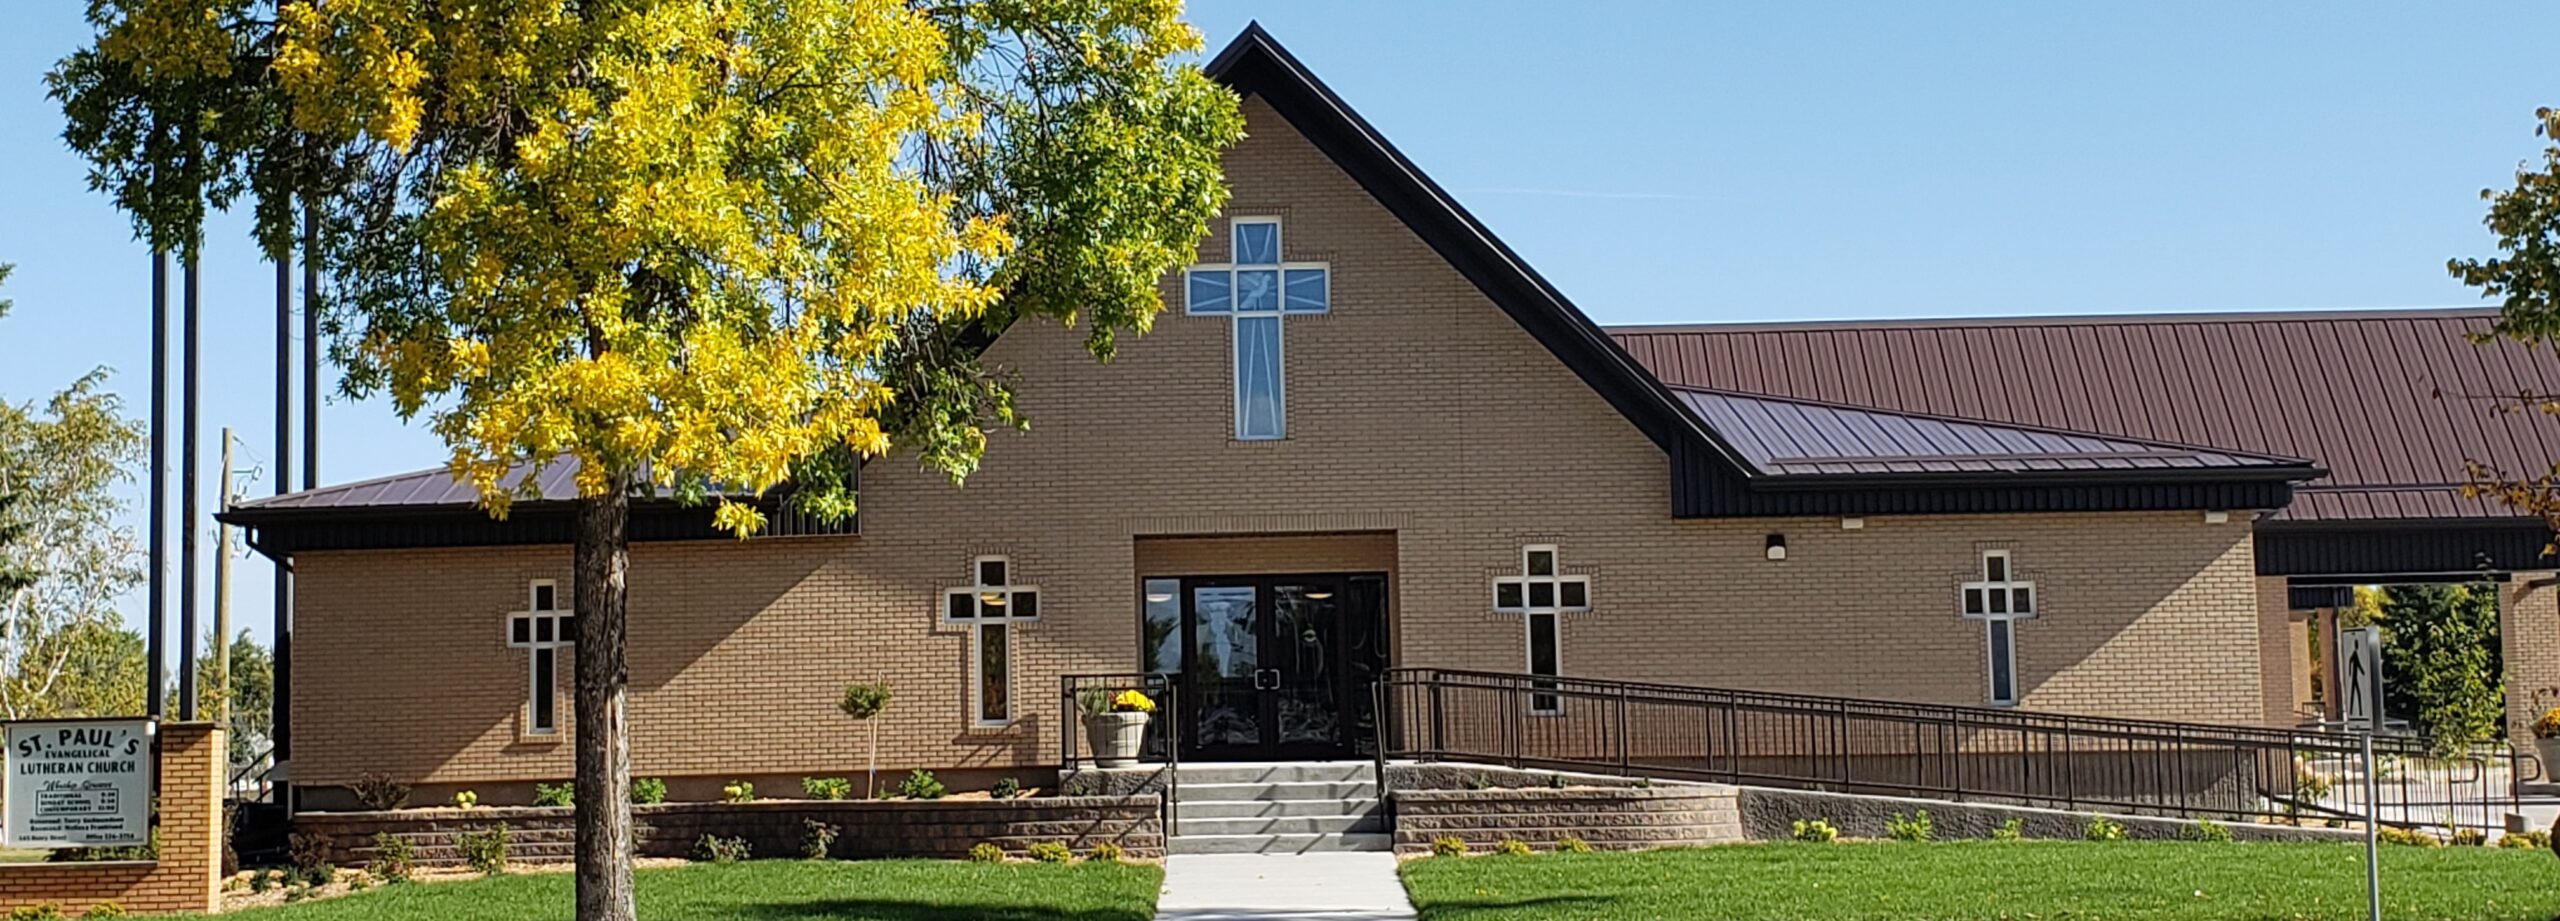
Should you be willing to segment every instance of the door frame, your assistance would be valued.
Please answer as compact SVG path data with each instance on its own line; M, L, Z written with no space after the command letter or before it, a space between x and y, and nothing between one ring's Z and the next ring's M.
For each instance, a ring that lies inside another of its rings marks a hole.
M1274 603L1277 585L1324 582L1346 603L1351 596L1349 586L1355 579L1374 578L1379 582L1375 627L1380 671L1388 667L1392 649L1387 640L1392 609L1392 578L1387 571L1365 570L1340 572L1142 575L1137 579L1141 644L1145 637L1145 584L1149 581L1174 581L1183 670L1169 675L1169 682L1188 694L1198 681L1230 681L1235 679L1195 676L1198 616L1194 590L1206 587L1253 587L1260 610L1256 634L1256 685L1260 682L1264 663L1275 661L1275 647L1282 645ZM1327 651L1342 735L1335 743L1291 743L1278 741L1281 687L1255 687L1255 713L1261 739L1255 743L1204 746L1197 740L1198 720L1207 714L1195 695L1180 702L1185 724L1173 728L1184 758L1208 761L1295 760L1331 760L1357 757L1364 728L1356 717L1368 687L1352 687L1351 645L1348 641L1349 612L1346 607Z

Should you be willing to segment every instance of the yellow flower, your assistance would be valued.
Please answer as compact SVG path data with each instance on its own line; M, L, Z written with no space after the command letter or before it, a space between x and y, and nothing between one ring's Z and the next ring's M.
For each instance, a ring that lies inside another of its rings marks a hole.
M1114 711L1151 713L1156 710L1156 702L1140 691L1133 689L1121 692L1112 699L1112 707Z

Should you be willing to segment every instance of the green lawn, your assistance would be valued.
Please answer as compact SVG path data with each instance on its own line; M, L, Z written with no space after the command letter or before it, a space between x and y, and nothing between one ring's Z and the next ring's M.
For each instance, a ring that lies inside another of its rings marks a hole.
M1158 867L1091 863L1064 866L1033 864L984 865L949 861L820 862L775 860L637 871L638 914L645 921L927 921L1066 919L1070 921L1149 921L1163 875ZM574 878L568 873L540 873L470 881L382 886L345 897L223 914L219 921L446 921L571 919Z
M1424 921L1679 919L2226 919L2362 919L2366 910L2361 846L2330 844L2195 844L2176 842L1950 842L1930 844L1761 844L1614 854L1436 858L1407 863L1403 878ZM2560 861L2544 850L2385 847L2382 854L2386 918L2476 921L2552 921L2560 916Z

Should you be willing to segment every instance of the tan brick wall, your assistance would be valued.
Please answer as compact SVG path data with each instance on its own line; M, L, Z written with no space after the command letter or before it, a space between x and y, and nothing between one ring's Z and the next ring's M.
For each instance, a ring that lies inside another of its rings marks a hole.
M2012 548L2024 577L2039 579L2044 616L2017 631L2028 707L2252 723L2264 719L2249 525L2182 513L1871 518L1855 533L1831 519L1674 521L1665 455L1259 101L1248 102L1251 136L1228 159L1235 216L1282 216L1286 259L1331 262L1333 312L1284 320L1289 439L1234 441L1228 319L1167 314L1105 366L1080 350L1080 334L1041 323L1007 333L989 359L1019 375L1029 434L995 434L981 470L960 490L896 457L867 472L862 537L640 546L632 570L635 753L641 773L842 770L859 763L859 735L831 706L846 678L886 678L898 693L883 722L884 765L979 766L1055 761L1055 674L1135 666L1139 577L1176 562L1200 573L1389 561L1399 664L1520 670L1525 656L1520 620L1489 611L1490 579L1517 570L1521 543L1557 543L1566 571L1592 575L1595 612L1566 618L1562 657L1567 673L1961 702L1984 699L1984 628L1957 615L1956 584L1975 573L1980 548ZM296 780L330 784L371 768L442 782L568 774L567 747L517 741L525 659L503 648L499 617L519 605L526 578L569 579L565 547L302 554L295 659ZM966 583L972 554L1011 554L1015 579L1041 585L1045 618L1015 641L1016 727L969 729L966 633L934 625L941 587ZM1764 534L1789 534L1790 560L1762 559ZM1228 258L1223 220L1200 258Z
M2291 609L2288 578L2264 575L2256 580L2260 638L2259 668L2265 701L2265 721L2269 726L2290 727L2300 723L2300 708L2308 705L2309 652L2304 623Z
M2543 711L2560 705L2560 573L2544 571L2518 573L2501 588L2501 644L2505 668L2510 737L2519 740L2531 740L2530 727Z
M0 912L49 903L72 915L82 915L103 902L112 902L136 914L207 913L218 910L223 828L222 816L228 747L225 733L209 724L162 724L159 728L159 845L158 860L91 864L0 863Z

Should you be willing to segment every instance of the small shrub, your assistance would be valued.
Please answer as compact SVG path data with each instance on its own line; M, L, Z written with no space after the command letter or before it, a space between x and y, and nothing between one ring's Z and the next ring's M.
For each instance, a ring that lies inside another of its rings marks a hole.
M1585 840L1577 836L1568 835L1558 839L1554 850L1559 853L1566 853L1585 854L1593 852L1593 847Z
M1498 841L1494 848L1494 854L1502 856L1529 856L1534 852L1527 843L1515 839L1505 838Z
M1097 844L1090 851L1088 859L1094 861L1117 863L1122 861L1125 857L1125 851L1122 846L1114 842L1105 841Z
M2487 837L2486 833L2476 829L2465 828L2454 831L2449 842L2453 846L2484 847L2487 843Z
M667 797L667 787L663 779L649 777L647 778L636 778L632 781L630 789L630 801L636 805L650 805L664 803Z
M850 796L851 786L849 778L835 778L803 777L800 781L805 798L816 800L835 801L847 800Z
M1022 789L1018 780L1013 777L1005 777L998 780L989 790L991 798L1002 800L1016 798L1022 795Z
M810 860L824 860L830 857L833 844L841 832L840 826L811 819L804 819L804 832L802 838L803 855Z
M892 697L890 690L883 684L855 682L847 685L839 704L839 710L854 720L868 720L883 710Z
M288 860L293 867L307 875L330 866L333 842L330 836L320 833L296 833L288 837Z
M693 851L693 860L716 864L729 864L751 859L751 846L742 837L723 837L707 834L698 840Z
M1072 851L1063 841L1045 841L1031 844L1027 849L1027 853L1032 859L1047 863L1068 863L1072 858Z
M2018 841L2023 839L2023 818L2010 818L1992 831L1991 838L1996 841Z
M1933 822L1925 809L1915 811L1914 815L1906 819L1899 811L1890 815L1887 821L1887 833L1890 840L1910 842L1928 842L1934 837Z
M2126 831L2123 825L2103 817L2092 815L2084 828L2084 838L2089 841L2110 842L2126 840Z
M1462 838L1451 836L1445 836L1434 839L1431 844L1433 855L1441 857L1459 857L1468 854L1468 847Z
M509 845L508 828L503 822L483 831L462 833L454 836L454 844L469 868L489 877L505 873Z
M373 839L375 857L368 865L369 872L390 883L402 883L410 880L414 864L414 847L408 840L385 831L376 833Z
M11 910L9 917L11 921L60 921L64 915L59 905L50 901L31 905L21 906Z
M2380 843L2385 844L2426 848L2442 847L2444 842L2433 835L2425 832L2386 826L2379 829L2376 833L2376 837Z
M1837 840L1840 832L1826 820L1820 819L1794 821L1791 826L1791 836L1795 841L1814 843L1830 843Z
M570 807L574 805L575 789L574 782L563 782L559 784L550 784L536 783L534 790L533 805L539 807Z
M2208 843L2229 843L2235 840L2233 831L2227 826L2208 818L2201 818L2181 830L2181 837L2189 841Z
M248 885L249 891L253 893L264 893L277 886L277 876L274 870L268 869L262 869L251 873Z
M286 890L283 900L287 903L297 903L309 899L313 893L313 888L306 884L299 883Z
M898 786L898 795L905 798L920 800L932 800L942 798L947 792L944 785L930 772L922 769L914 769Z
M2513 833L2505 834L2497 840L2496 846L2502 848L2539 850L2549 848L2551 839L2547 831L2534 831L2525 833Z
M1568 782L1565 776L1561 774L1550 774L1548 777L1548 787L1551 789L1564 789L1568 786Z
M738 780L727 784L722 787L724 803L741 803L752 802L757 798L755 788L752 782L744 780Z
M980 863L1001 863L1007 859L1006 852L999 846L992 843L983 842L973 846L969 851L967 859L971 862Z
M478 803L478 797L475 791L467 790L457 791L452 802L456 808L466 810L476 807Z
M348 875L347 881L349 892L362 891L371 887L372 881L369 873L358 871Z
M381 773L366 772L359 775L350 785L350 791L362 805L371 810L383 811L399 809L406 804L411 791L408 785L400 783Z
M324 887L329 885L336 879L338 872L334 866L324 863L316 867L300 871L301 882L305 885L315 887Z
M87 910L85 917L91 919L125 918L130 914L120 902L112 900L97 902Z

